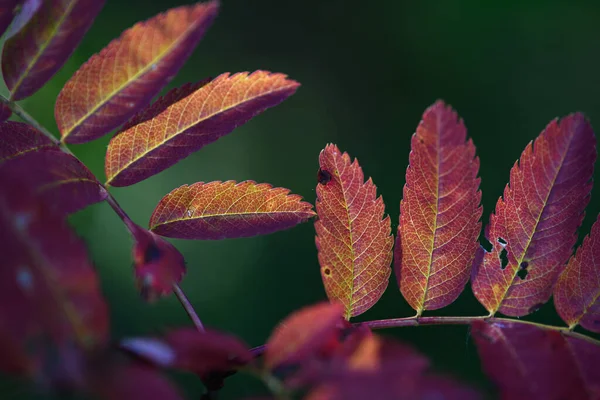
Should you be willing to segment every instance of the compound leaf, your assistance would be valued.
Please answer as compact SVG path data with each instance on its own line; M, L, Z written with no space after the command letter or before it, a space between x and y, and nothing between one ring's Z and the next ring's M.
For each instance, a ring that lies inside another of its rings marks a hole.
M120 38L114 40L98 54L91 57L74 75L66 84L57 98L55 109L55 116L63 141L70 143L83 143L102 136L125 122L139 110L147 105L150 101L174 76L187 59L216 16L218 9L218 1L209 2L175 8L136 25L123 33Z
M48 207L61 214L69 214L79 211L87 206L104 200L108 195L106 191L87 168L73 156L60 151L47 150L39 152L29 152L8 161L0 166L0 170L6 171L17 178L35 192Z
M175 238L211 240L245 237L270 233L289 228L307 220L315 215L311 204L301 201L301 196L290 194L288 189L274 188L268 184L258 184L252 180L238 183L231 181L223 182L217 181L208 183L199 182L190 186L184 185L174 190L163 198L154 211L150 220L150 227L153 232L160 235Z
M498 387L503 399L542 399L547 400L572 399L598 399L600 392L600 346L579 338L563 336L560 332L543 329L534 325L508 322L489 323L481 321L477 321L472 324L472 334L482 361L483 369Z
M330 351L338 343L343 320L342 316L344 311L343 306L339 303L320 303L297 311L285 319L273 332L267 342L267 347L264 357L266 367L272 369L279 366L300 363L318 354Z
M166 169L208 144L229 133L263 111L280 103L295 92L299 84L294 81L287 79L286 75L264 71L256 71L251 74L245 72L232 75L226 73L205 84L173 90L134 119L143 121L120 132L110 141L106 156L105 167L108 185L116 186L127 186L141 181Z
M578 324L589 330L600 333L600 216L592 227L590 235L586 237L574 256L570 259L566 268L560 276L554 290L554 302L558 313L572 330Z
M320 168L318 175L319 182L316 189L317 196L316 207L318 218L315 222L316 243L323 282L328 296L332 300L337 300L344 304L346 319L364 313L377 302L387 287L391 269L393 240L389 216L384 216L384 204L382 198L376 196L376 187L370 178L365 182L362 170L356 159L353 163L347 153L341 153L337 146L331 144L321 151L319 158Z
M4 79L10 92L12 100L20 100L33 94L45 84L60 68L73 52L91 26L93 21L104 5L105 0L48 0L42 2L40 7L24 27L6 41L2 55L2 68Z
M6 372L19 373L33 377L43 384L77 385L81 383L86 351L96 351L108 343L108 310L102 296L97 275L89 261L83 244L70 229L61 215L54 213L17 180L5 171L0 174L0 251L2 255L2 267L0 271L0 345L1 354L0 369Z
M412 137L410 159L400 209L400 221L396 243L395 272L402 294L419 315L425 310L439 309L451 303L459 296L468 280L476 249L481 226L480 219L482 210L480 206L481 194L479 187L480 180L477 176L479 164L472 141L466 139L466 128L455 112L440 100L426 110L416 132Z
M491 315L498 311L511 316L522 316L534 311L550 299L554 285L571 254L584 213L584 209L590 199L591 181L596 154L594 131L582 114L575 113L563 118L560 122L553 120L533 143L528 144L517 163L511 169L510 182L505 189L503 197L498 200L495 213L491 215L486 237L494 248L484 255L482 264L474 267L472 275L472 285L474 294Z
M54 149L58 151L58 146L36 129L27 124L13 121L7 121L0 124L0 163L1 163L29 152L36 152L42 150Z

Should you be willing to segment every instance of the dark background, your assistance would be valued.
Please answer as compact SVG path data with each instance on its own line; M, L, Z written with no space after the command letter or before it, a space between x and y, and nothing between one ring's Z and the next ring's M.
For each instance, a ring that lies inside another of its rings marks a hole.
M200 181L249 179L286 187L314 203L318 152L330 141L360 160L366 176L371 176L383 195L395 233L411 137L425 108L440 97L452 105L464 119L480 158L485 222L508 180L509 170L527 143L535 138L552 118L583 110L595 125L600 126L600 40L600 3L567 1L342 1L223 0L220 16L170 87L224 73L265 69L285 73L303 84L295 96L170 169L132 187L110 189L135 222L145 226L155 205L164 194L183 184ZM189 271L182 284L206 326L235 333L252 346L262 344L278 321L300 307L325 299L317 262L313 226L309 222L294 229L262 237L220 241L173 241L187 259ZM170 298L153 305L143 304L134 288L130 254L131 242L123 225L106 204L95 205L73 217L77 231L84 237L101 275L104 291L111 308L114 337L153 334L165 328L191 324L176 299ZM110 0L73 56L48 85L21 105L50 129L57 132L53 116L54 100L64 84L82 63L133 24L186 1ZM493 390L482 372L466 327L420 327L384 331L414 345L429 356L438 371L451 373L491 394ZM380 303L356 320L414 315L398 291L394 276ZM103 159L110 135L93 143L70 147L98 176L104 178ZM228 380L221 399L232 399L266 391L250 378L235 376ZM484 315L468 287L460 300L445 309L427 315ZM190 399L199 398L203 386L191 376L173 375ZM7 382L0 385L1 398L23 398L33 389ZM528 319L559 324L551 302ZM585 235L600 209L595 188L582 231Z

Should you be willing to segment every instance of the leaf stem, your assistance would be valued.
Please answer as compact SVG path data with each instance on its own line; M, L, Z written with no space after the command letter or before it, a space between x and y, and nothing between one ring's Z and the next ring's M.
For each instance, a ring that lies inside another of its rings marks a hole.
M205 332L205 329L200 319L191 303L184 292L178 284L174 282L173 287L173 291L197 329L201 332Z
M39 123L28 113L19 105L15 102L10 100L4 96L0 95L0 102L4 104L11 109L12 112L18 116L24 121L31 125L42 133L50 139L55 144L62 147L59 139L57 138L49 131Z

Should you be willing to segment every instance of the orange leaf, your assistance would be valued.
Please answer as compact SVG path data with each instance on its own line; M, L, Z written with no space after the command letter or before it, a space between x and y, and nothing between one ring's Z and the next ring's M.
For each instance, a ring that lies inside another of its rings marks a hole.
M410 163L406 173L406 183L400 207L400 221L396 244L395 271L402 294L419 315L425 310L439 309L451 303L459 296L468 280L471 267L477 247L481 224L479 220L483 211L480 205L481 193L478 189L480 181L477 177L479 161L475 154L475 148L471 140L466 141L466 128L455 112L440 100L425 111L423 118L411 140Z
M137 117L141 122L118 133L110 142L106 156L105 169L109 185L116 186L127 186L141 181L173 165L208 144L229 133L263 111L278 104L294 93L299 85L297 82L287 79L286 75L261 71L251 73L223 74L205 85L190 86L173 90Z
M189 56L214 19L218 10L218 1L209 2L175 8L132 27L84 64L66 84L56 100L55 116L63 141L70 143L80 143L89 141L104 135L125 122L139 110L148 104L152 98L170 81Z
M340 325L342 321L343 307L338 303L322 303L302 309L294 313L283 321L273 332L267 343L267 348L264 356L265 364L269 370L284 364L297 363L323 351L327 351L327 347L332 343L337 343L337 337L340 331Z
M176 238L212 240L245 237L270 233L289 228L314 216L311 204L301 201L301 196L290 194L288 189L274 188L268 184L257 184L253 181L245 181L237 184L233 181L222 182L217 181L208 183L199 182L190 186L184 185L174 190L163 198L155 209L150 221L151 230L159 235Z
M356 159L352 163L349 155L341 152L335 145L328 145L319 156L320 165L316 207L318 218L315 225L317 235L316 242L322 277L328 297L344 303L346 320L366 311L376 303L386 289L391 271L390 267L393 243L389 216L384 216L384 204L381 197L376 197L376 187L370 178L365 183L362 170Z

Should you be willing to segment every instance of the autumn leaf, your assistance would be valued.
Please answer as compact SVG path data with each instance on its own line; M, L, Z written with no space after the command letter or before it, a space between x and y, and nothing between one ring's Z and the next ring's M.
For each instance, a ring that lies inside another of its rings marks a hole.
M20 100L33 94L45 84L60 68L73 52L91 26L93 21L104 5L105 0L49 0L41 2L41 6L23 28L5 42L2 57L2 69L5 82L11 94L11 100Z
M362 170L356 159L352 163L349 155L340 151L335 145L331 144L320 152L316 207L318 218L315 222L316 243L323 282L328 296L332 300L338 300L344 304L346 320L366 311L376 303L386 289L391 271L390 267L392 256L393 238L391 234L390 217L384 215L384 204L381 197L376 197L376 187L370 178L365 182Z
M58 147L50 139L34 128L27 124L13 121L0 122L0 163L29 152L36 152L42 150L54 149L59 152Z
M233 336L210 330L201 332L194 328L180 328L167 333L163 338L130 338L121 341L121 347L126 350L159 367L175 369L191 372L203 378L211 373L228 371L232 368L245 364L251 360L252 356L243 342Z
M39 152L29 152L8 161L0 165L0 169L5 171L18 179L36 193L39 199L59 214L70 214L78 211L90 205L104 200L109 195L90 171L74 156L58 151L47 150Z
M267 348L264 355L265 366L270 369L284 365L297 364L311 358L325 355L333 350L338 345L342 324L343 308L341 304L337 303L321 303L307 307L295 312L285 319L272 333L267 342Z
M275 188L268 184L258 184L252 180L238 183L231 181L223 182L218 181L207 183L200 182L190 186L186 185L180 187L163 197L150 218L150 227L153 232L160 235L174 238L212 240L246 237L269 233L290 228L313 217L312 205L302 201L300 196L289 193L289 189Z
M106 156L105 169L108 184L115 186L127 186L141 181L164 170L210 143L229 133L263 111L280 103L295 92L299 84L294 81L287 79L286 75L264 71L256 71L252 73L223 74L196 89L193 85L184 90L176 89L167 94L165 98L143 111L144 116L134 118L144 121L120 132L110 141ZM164 103L171 103L167 108Z
M542 329L534 325L513 322L491 323L477 321L472 324L472 336L478 349L484 370L497 386L503 399L553 400L566 399L597 399L600 394L600 346L579 338L564 337L560 332Z
M478 173L479 161L475 154L475 148L471 140L466 138L466 128L455 112L440 100L426 110L412 139L409 166L406 173L406 182L400 207L400 221L396 243L395 272L402 294L419 315L425 310L439 309L452 303L459 296L468 280L481 228L480 218L482 213Z
M528 144L517 163L511 169L510 182L496 206L495 214L491 214L486 236L493 249L484 255L482 264L473 268L472 285L474 294L491 315L499 311L506 315L521 316L532 312L548 301L554 285L571 254L590 194L594 163L596 156L595 140L593 130L582 114L572 114L559 121L553 120L533 143Z
M570 259L566 268L560 276L554 290L554 303L558 313L572 330L578 324L591 331L600 332L600 215L592 227L590 235L586 237L574 256Z
M218 0L171 9L148 20L137 24L123 33L120 38L114 40L99 53L91 57L74 75L66 84L57 98L55 109L55 116L63 141L70 143L81 143L90 141L102 136L121 125L147 104L174 76L190 55L216 16L219 7Z
M185 261L183 256L174 246L157 235L134 224L131 222L129 227L135 241L133 249L134 268L137 284L143 298L148 301L153 301L158 297L167 295L171 293L173 285L180 282L186 272Z
M0 368L4 372L23 374L35 379L42 386L65 385L69 387L78 387L83 384L85 355L89 352L95 352L107 344L109 331L108 310L101 293L97 275L89 261L83 244L70 229L61 215L54 213L29 192L27 187L6 172L1 172L0 177L0 251L2 255L2 267L0 273Z

